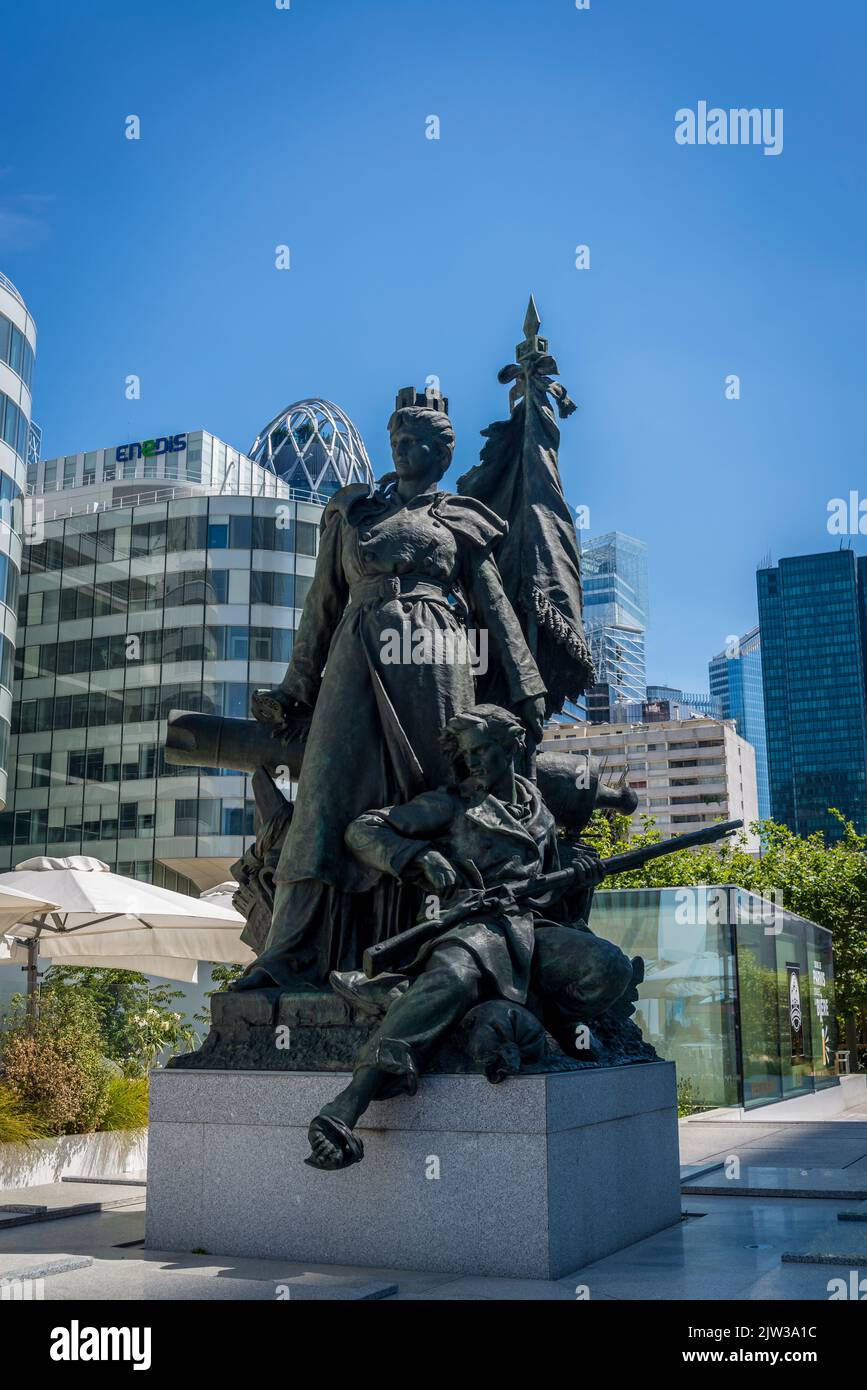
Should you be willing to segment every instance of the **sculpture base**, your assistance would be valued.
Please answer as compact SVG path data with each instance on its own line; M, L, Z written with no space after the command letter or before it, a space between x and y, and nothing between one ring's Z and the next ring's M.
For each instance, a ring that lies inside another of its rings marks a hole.
M305 1165L309 1121L349 1078L340 1074L173 1070L152 1073L146 1242L150 1249L281 1259L297 1262L523 1278L559 1278L680 1220L680 1198L675 1069L672 1063L649 1063L555 1074L521 1075L494 1086L478 1075L425 1076L415 1097L373 1103L357 1129L366 1149L363 1163L340 1172L320 1172Z
M362 1013L332 991L292 993L275 988L241 992L222 992L211 998L212 1027L199 1050L174 1056L166 1065L173 1070L329 1072L343 1073L352 1070L360 1051L377 1024L373 1018ZM534 1072L558 1072L659 1060L654 1049L645 1042L633 1021L604 1017L594 1022L592 1049L567 1056L550 1036L543 1057L528 1069ZM470 1056L460 1026L449 1033L430 1060L430 1072L446 1074L481 1073L484 1067Z

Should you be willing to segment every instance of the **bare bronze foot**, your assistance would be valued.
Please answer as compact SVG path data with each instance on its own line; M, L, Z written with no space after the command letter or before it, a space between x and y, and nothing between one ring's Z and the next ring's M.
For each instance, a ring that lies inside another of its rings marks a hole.
M323 1113L315 1117L309 1128L308 1136L312 1151L304 1161L307 1165L326 1171L334 1171L343 1169L361 1161L364 1155L363 1143L341 1119Z

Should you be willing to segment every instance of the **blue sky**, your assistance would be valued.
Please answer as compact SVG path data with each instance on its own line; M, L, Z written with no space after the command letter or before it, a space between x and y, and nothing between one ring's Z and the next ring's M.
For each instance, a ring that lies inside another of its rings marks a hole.
M313 393L334 399L355 418L377 467L388 465L386 424L397 388L439 374L459 433L456 475L477 460L480 428L507 410L495 371L511 358L532 288L565 383L581 409L565 426L560 465L569 502L590 506L592 534L619 527L649 541L652 622L648 638L648 680L706 689L706 659L755 621L755 566L765 557L828 549L827 499L867 487L865 471L865 116L863 80L867 8L860 0L595 0L582 12L569 0L293 0L287 12L267 0L82 0L75 5L13 0L4 7L0 129L0 265L24 293L40 328L35 400L47 456L201 426L246 449L263 423L289 402ZM784 149L774 158L751 146L679 146L674 139L676 109L712 105L784 108ZM124 399L126 374L141 375L142 401ZM292 270L274 269L274 246L291 246ZM128 114L141 117L141 141L123 138ZM741 376L741 400L725 400L724 379ZM590 270L574 268L576 244L590 245ZM425 139L427 116L440 117L440 140Z

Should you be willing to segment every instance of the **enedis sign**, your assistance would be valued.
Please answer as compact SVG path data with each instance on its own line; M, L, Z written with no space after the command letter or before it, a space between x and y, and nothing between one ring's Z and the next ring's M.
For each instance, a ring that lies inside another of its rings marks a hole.
M116 462L125 462L141 458L149 458L183 451L186 447L187 441L186 433L169 436L165 436L116 447Z

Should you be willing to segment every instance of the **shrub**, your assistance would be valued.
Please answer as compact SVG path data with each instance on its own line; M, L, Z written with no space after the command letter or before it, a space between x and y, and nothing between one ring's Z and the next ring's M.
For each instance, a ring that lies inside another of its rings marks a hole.
M677 1080L677 1105L679 1118L684 1118L708 1108L691 1078L685 1077Z
M29 1113L44 1133L52 1135L89 1132L98 1129L106 1109L111 1075L102 1058L98 1031L89 1001L75 998L73 990L66 999L46 1001L35 1027L19 1017L2 1036L2 1060L3 1080L19 1107Z
M42 1137L43 1129L32 1115L22 1107L15 1093L8 1086L0 1086L0 1143L26 1143L36 1138Z
M144 1129L148 1122L148 1077L114 1077L109 1083L106 1110L102 1118L100 1128L105 1131L118 1131Z

